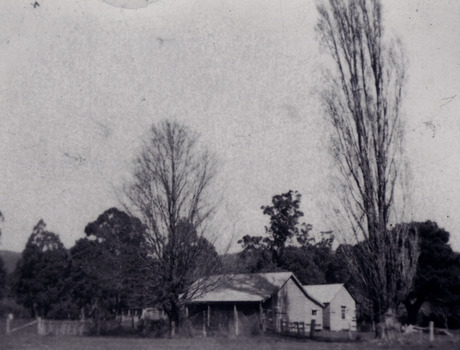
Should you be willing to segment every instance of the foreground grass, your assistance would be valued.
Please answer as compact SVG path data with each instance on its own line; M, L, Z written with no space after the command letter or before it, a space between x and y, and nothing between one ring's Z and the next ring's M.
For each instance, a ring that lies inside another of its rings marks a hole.
M97 350L140 349L195 349L206 350L215 349L236 350L249 349L253 350L272 349L290 349L294 350L301 349L321 350L332 349L414 349L426 349L430 348L449 349L460 349L459 344L454 342L435 342L431 344L426 342L409 344L379 345L371 342L349 343L302 341L265 337L238 338L234 339L218 338L168 339L155 339L92 337L41 337L37 336L15 337L10 337L0 339L0 348L5 349L63 349L68 350L93 349Z
M164 349L171 350L175 349L204 350L241 350L245 349L256 350L278 350L282 349L291 350L303 349L318 350L341 349L345 350L358 349L391 349L398 350L407 349L411 350L432 348L445 350L452 349L460 349L460 335L451 338L446 336L437 336L435 342L429 343L427 334L418 334L409 336L404 339L404 343L388 345L380 345L372 341L372 334L359 334L365 341L357 342L322 341L302 340L290 338L270 336L265 336L230 338L216 337L217 338L165 339L142 338L132 337L76 337L38 336L34 327L27 328L6 336L4 327L1 328L0 335L0 349L16 349L33 350L47 349L52 350L56 349L75 350L89 349L102 350L125 350ZM0 321L0 327L5 325Z

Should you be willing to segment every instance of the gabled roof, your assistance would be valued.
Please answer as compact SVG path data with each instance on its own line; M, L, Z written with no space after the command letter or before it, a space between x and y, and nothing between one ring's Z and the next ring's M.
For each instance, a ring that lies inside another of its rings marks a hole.
M325 284L321 285L304 285L303 287L307 293L311 295L322 303L330 303L334 298L337 294L341 288L344 288L344 284Z
M230 302L262 302L268 299L281 289L288 280L292 278L306 297L322 307L321 303L307 293L292 272L273 272L271 273L245 274L228 275L210 276L208 279L211 284L216 281L215 287L209 289L205 292L192 297L189 303Z

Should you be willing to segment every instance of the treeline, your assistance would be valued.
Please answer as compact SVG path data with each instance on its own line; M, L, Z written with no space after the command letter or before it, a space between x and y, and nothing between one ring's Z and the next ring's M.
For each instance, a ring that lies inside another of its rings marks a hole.
M453 251L449 244L449 233L431 221L410 223L412 230L417 230L420 236L420 256L418 262L417 271L411 292L405 298L398 311L398 320L404 324L416 324L427 326L429 321L434 320L436 327L447 328L460 328L460 253ZM348 267L344 251L355 247L340 245L334 249L333 235L327 231L319 241L313 240L306 244L298 246L286 246L283 256L279 260L278 264L274 264L272 253L266 246L249 245L237 256L247 272L267 272L281 270L292 271L303 284L321 284L344 283L357 302L358 324L364 329L370 329L372 325L372 306L360 289Z
M46 318L63 319L91 318L97 326L114 317L125 309L158 306L167 307L171 285L160 283L163 272L157 260L150 255L144 227L140 220L112 207L86 226L84 238L78 240L69 250L64 247L58 235L47 230L45 223L41 219L35 226L14 272L8 277L0 259L1 298L10 297L27 310L31 317L41 316ZM364 324L373 322L371 306L357 286L354 276L347 268L345 249L358 249L358 247L341 246L335 247L333 232L323 232L316 239L312 233L312 226L299 222L303 214L299 209L301 197L297 192L290 191L284 194L273 196L272 205L262 207L263 213L270 217L270 224L265 227L265 236L244 236L239 242L242 247L241 253L218 255L212 244L203 238L182 240L185 251L198 245L205 246L197 256L203 256L215 266L219 265L222 272L239 273L270 272L284 270L293 272L303 284L345 283L358 303L358 322ZM452 250L449 244L449 233L438 227L435 222L411 223L411 232L419 234L421 250L416 277L411 292L407 295L399 312L400 320L405 323L425 323L433 319L439 327L460 327L460 254ZM177 266L177 274L188 274L193 261L187 260L187 266ZM175 285L175 293L186 292L187 287Z
M319 239L311 234L312 226L301 222L304 213L300 210L301 194L291 191L272 197L272 205L260 207L264 214L269 216L269 225L265 227L266 236L244 236L239 242L244 250L238 254L238 259L245 272L266 272L280 270L292 271L303 284L344 283L357 302L358 312L358 323L363 327L366 323L370 327L373 321L373 301L368 299L366 291L362 290L355 270L350 269L350 256L357 260L362 259L362 246L368 242L363 241L355 245L338 245L334 250L334 236L332 232L321 232ZM449 243L450 234L432 221L396 225L389 233L394 236L403 231L405 235L418 237L419 253L415 276L408 294L401 296L403 301L396 312L400 322L406 324L418 324L427 325L430 320L435 321L436 326L448 328L460 328L460 253L453 251Z
M41 219L34 228L14 272L8 277L0 259L0 276L4 281L1 296L13 299L22 307L30 317L41 317L53 319L91 319L97 331L104 331L107 321L113 319L129 308L141 308L151 306L159 306L166 310L171 291L171 285L175 287L174 293L186 293L186 286L180 284L180 278L167 282L161 279L167 274L161 269L159 259L150 255L151 247L143 225L140 220L116 208L111 208L99 216L96 221L87 224L85 231L86 237L77 240L74 246L69 249L65 248L58 235L47 230L45 222ZM178 223L176 242L188 251L175 260L176 274L185 278L195 271L203 258L216 269L220 264L220 259L212 244L192 230L186 223ZM196 259L190 259L190 254L197 251ZM176 255L170 248L166 248L167 254ZM201 273L206 274L204 267ZM4 312L9 308L4 306Z
M345 283L359 304L359 322L382 323L382 305L397 304L400 310L394 310L403 322L424 322L420 314L435 320L438 326L458 327L460 323L460 256L449 246L449 233L432 222L403 224L382 228L369 235L361 235L355 245L335 245L333 231L313 235L312 226L302 221L304 214L300 209L301 195L293 190L273 196L270 204L260 208L269 221L260 235L241 235L241 252L233 255L217 253L214 244L206 238L219 233L209 231L212 216L216 211L214 179L217 173L216 159L199 140L198 135L184 125L167 120L151 126L134 161L131 176L122 191L126 207L138 217L111 207L85 228L85 237L80 239L67 251L57 235L49 231L41 219L34 228L14 272L8 279L0 261L0 296L15 300L30 315L58 319L91 318L97 327L127 308L160 306L167 315L172 330L182 322L184 303L211 286L196 284L197 280L206 282L206 276L228 273L247 273L291 270L304 284ZM12 305L2 304L4 310L12 310ZM379 287L383 278L385 287Z
M88 224L85 229L86 237L78 240L69 250L64 247L58 235L47 230L45 222L41 219L34 228L14 272L9 276L7 294L25 308L31 317L41 317L57 319L75 319L83 317L92 318L96 323L113 316L129 305L140 306L147 302L149 284L143 283L149 270L145 269L148 259L146 252L143 226L139 220L113 207L100 215L97 220Z

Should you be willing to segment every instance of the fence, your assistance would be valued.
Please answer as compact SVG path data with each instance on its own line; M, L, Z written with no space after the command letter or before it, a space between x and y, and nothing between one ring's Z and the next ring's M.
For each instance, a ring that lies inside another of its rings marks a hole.
M305 336L305 323L303 322L293 322L281 321L281 333L284 334L290 335Z
M308 336L312 337L315 330L319 329L321 328L321 324L314 322L310 324L302 322L289 322L281 320L280 325L280 330L282 334L293 336L304 337Z
M40 318L22 325L16 327L12 327L13 317L10 313L7 319L6 326L6 334L8 335L15 332L28 327L36 325L37 329L37 333L40 335L56 335L61 336L65 335L80 336L88 333L90 325L90 321L70 320L47 320Z
M37 329L39 335L75 336L80 336L89 332L90 321L72 320L46 320L38 317Z
M12 333L30 326L37 324L38 320L35 320L22 325L17 327L11 328L11 326L13 319L13 315L11 314L9 314L6 321L6 334L8 335Z

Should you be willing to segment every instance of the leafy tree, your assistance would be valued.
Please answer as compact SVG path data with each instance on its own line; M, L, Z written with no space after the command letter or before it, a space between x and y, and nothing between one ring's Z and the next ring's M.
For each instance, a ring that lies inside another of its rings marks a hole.
M181 297L185 299L193 296L198 292L191 287L198 279L207 277L212 272L216 271L221 271L221 263L218 255L213 245L205 238L197 233L193 225L185 221L181 221L177 224L175 235L170 237L165 247L163 256L161 260L161 267L157 271L157 277L160 288L156 288L157 295L157 299L161 301L164 308L173 314L172 320L177 317L175 322L178 322L179 310L174 310L177 305L177 291L183 291L184 295Z
M94 261L94 263L98 262L98 269L99 279L114 290L117 290L119 295L125 294L129 297L127 301L131 304L142 304L142 297L140 293L142 290L142 279L145 274L144 265L147 259L147 254L145 240L145 228L139 219L115 208L112 208L107 210L97 218L97 220L88 224L85 229L86 234L88 239L94 241L100 251L99 260Z
M3 260L0 256L0 300L7 296L7 273L4 264Z
M417 321L417 316L421 306L426 301L443 313L444 322L446 322L452 306L460 300L459 294L460 284L460 263L459 254L454 252L449 244L449 233L443 229L438 227L437 223L430 221L414 223L410 224L418 233L420 237L420 253L414 285L410 293L403 302L406 308L408 317L408 322L414 325Z
M72 266L69 276L71 287L69 291L69 297L74 307L74 312L73 317L89 317L93 320L97 334L105 330L105 321L114 317L116 313L123 305L124 300L120 300L119 290L117 290L117 283L111 284L112 280L103 275L106 271L111 275L110 267L104 259L106 253L103 247L96 241L84 238L77 241L70 251L71 252Z
M348 267L363 291L372 302L373 315L378 337L391 338L395 336L395 310L410 290L415 273L418 256L418 246L417 235L409 234L407 224L391 230L389 226L390 215L403 212L403 207L395 208L404 201L395 201L404 197L403 126L400 113L405 72L403 54L398 43L386 43L383 32L381 1L330 0L318 5L319 19L316 27L321 45L331 57L333 70L325 72L327 80L321 95L325 113L332 126L331 150L339 172L339 179L337 193L343 217L348 223L349 243L360 243L356 249L345 249Z
M292 246L286 247L281 263L281 267L285 270L292 271L299 279L304 284L345 283L348 278L348 274L344 272L342 262L340 262L332 248L334 240L334 237L331 231L321 232L321 239L316 239L305 232L301 239L297 240L303 243L300 247Z
M236 273L249 273L272 272L277 270L277 266L273 262L272 253L267 244L266 238L259 236L253 236L245 235L238 243L242 244L243 250L237 254L237 262L233 265L234 267L231 272Z
M247 235L237 242L242 245L243 251L238 255L245 272L267 272L281 269L291 271L305 284L335 282L330 270L334 261L334 253L332 249L334 238L331 232L323 232L320 241L309 234L313 226L298 222L304 214L300 211L301 195L293 190L286 193L273 196L271 206L262 206L263 213L270 216L270 225L265 227L267 236L251 236ZM297 242L301 246L293 246Z
M300 208L301 196L298 192L290 190L286 193L272 197L272 205L261 207L264 214L270 216L270 225L265 227L267 236L253 236L245 235L239 242L244 250L238 255L246 272L267 272L279 269L292 271L304 283L326 283L330 264L334 255L332 249L334 238L331 232L323 232L321 239L318 243L310 233L312 226L299 221L304 215ZM292 246L297 242L300 246Z
M299 218L303 217L303 212L299 210L301 199L301 194L296 191L289 191L286 193L273 196L271 206L262 206L263 214L270 216L270 225L265 227L266 232L268 235L267 241L273 253L273 259L275 263L279 263L283 254L286 242L294 237L299 237L304 232L310 229L306 224L299 225Z
M295 237L302 244L306 244L309 238L308 234L312 226L304 223L299 223L299 219L305 214L299 209L301 201L301 194L296 191L291 190L286 193L272 196L272 205L266 206L262 206L263 214L270 216L270 226L265 226L266 236L251 236L247 235L238 241L246 252L246 256L249 252L260 251L267 249L271 252L272 260L274 266L280 266L285 248L287 242L291 241Z
M281 263L282 269L293 272L300 281L304 284L322 284L327 283L324 268L327 262L323 261L324 264L318 264L315 258L315 250L310 247L303 246L301 247L287 246Z
M66 277L69 267L69 258L66 250L60 240L58 235L46 230L46 224L41 219L34 228L20 259L15 272L16 276L15 294L18 301L31 311L32 317L39 316L46 317L53 307L60 303L64 295Z
M88 224L85 229L87 237L77 241L71 250L72 267L69 278L72 287L69 292L76 313L82 315L88 315L94 320L98 333L103 330L105 320L112 317L121 312L122 308L129 306L139 307L145 304L143 298L145 271L144 266L147 255L144 238L144 228L139 219L133 217L115 208L107 210L94 221Z
M162 305L170 321L178 325L181 307L186 299L191 297L201 288L195 282L198 278L219 272L219 266L213 257L216 249L205 238L206 229L215 208L210 199L212 182L216 174L216 163L211 155L199 142L198 136L186 127L174 122L165 121L152 127L135 162L135 166L131 180L125 187L125 193L128 200L127 207L140 218L146 229L147 249L154 262L150 265L152 272L149 276L157 276L149 282L155 286L150 293L158 296L157 302Z

